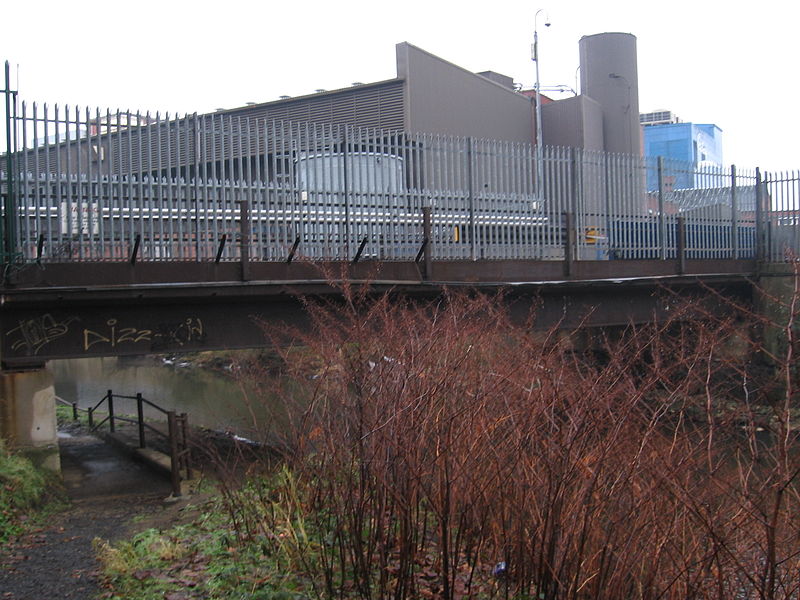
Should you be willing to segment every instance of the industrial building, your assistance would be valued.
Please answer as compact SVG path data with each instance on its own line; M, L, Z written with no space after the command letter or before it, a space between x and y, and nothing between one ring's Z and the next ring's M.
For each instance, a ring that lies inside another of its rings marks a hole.
M364 84L354 84L348 88L319 92L305 96L282 99L218 112L222 115L256 119L346 125L394 131L419 132L532 143L535 135L533 105L531 99L517 92L512 78L493 72L473 73L446 61L408 43L404 42L396 45L397 76L393 79Z
M646 126L644 130L645 156L661 156L665 158L689 162L695 167L714 166L719 167L723 165L722 150L722 131L716 124L696 124L689 122Z
M672 164L675 175L665 182L667 189L690 189L704 186L702 179L702 171L716 172L723 167L722 131L716 124L697 124L690 122L684 122L671 111L660 110L640 115L640 121L643 127L644 153L645 157L660 157ZM658 186L652 176L648 182L648 189L654 189Z
M222 115L281 121L325 123L520 142L535 143L534 92L521 92L511 77L492 71L473 73L403 41L396 46L397 76L393 79L340 89L220 111ZM638 79L635 36L627 33L603 33L582 37L579 43L581 66L581 95L556 101L542 98L543 144L642 155L641 137L638 119Z
M527 144L536 144L535 93L522 92L511 77L492 71L474 73L405 42L396 45L396 78L305 95L171 119L135 113L106 112L81 123L65 111L64 116L41 115L51 126L44 140L33 129L25 142L30 149L18 158L23 171L55 172L60 163L71 175L125 173L129 179L136 176L237 178L246 177L247 164L238 160L243 156L259 155L263 161L276 163L263 173L273 180L282 159L294 160L299 147L286 147L282 133L257 139L265 126L278 133L271 123L293 124L295 136L309 137L296 129L298 124L315 124L310 137L331 139L327 149L335 151L344 142L339 133L319 129L347 127L373 131L366 135L404 147L408 145L400 135L420 133ZM582 37L580 43L582 95L556 101L542 97L542 144L641 156L641 140L638 119L638 84L635 36L625 33L604 33ZM89 133L84 144L66 133L76 127ZM26 114L24 106L19 122L37 121L38 116ZM225 143L216 138L223 130L235 136Z
M628 33L613 32L584 36L579 40L581 95L542 105L543 143L547 145L564 146L641 156L642 150L638 102L638 75L636 37Z

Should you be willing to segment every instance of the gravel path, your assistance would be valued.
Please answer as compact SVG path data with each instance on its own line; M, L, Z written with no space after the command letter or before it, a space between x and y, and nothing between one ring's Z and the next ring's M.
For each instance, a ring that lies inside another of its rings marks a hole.
M165 507L162 500L171 494L169 482L140 465L116 453L111 447L91 436L78 435L61 439L62 465L65 486L73 504L68 509L52 517L46 526L25 536L0 553L0 600L47 600L61 598L93 600L102 591L97 582L98 565L92 549L92 541L95 536L113 541L129 535L135 530L151 526L168 525L175 512L176 506ZM131 525L131 518L140 516L147 520Z

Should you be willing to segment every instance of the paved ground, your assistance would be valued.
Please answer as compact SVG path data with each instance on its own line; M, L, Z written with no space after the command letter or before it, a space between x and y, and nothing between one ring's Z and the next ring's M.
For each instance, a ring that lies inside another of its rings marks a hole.
M96 580L98 566L92 550L92 540L96 537L113 540L130 535L134 527L141 529L148 526L168 525L175 515L176 505L165 506L162 500L171 494L169 481L120 455L109 446L93 437L76 433L74 437L61 438L62 466L65 485L73 504L67 510L52 517L45 527L25 536L0 553L0 600L46 600L62 598L92 600L101 590ZM145 521L132 526L131 518L145 516Z

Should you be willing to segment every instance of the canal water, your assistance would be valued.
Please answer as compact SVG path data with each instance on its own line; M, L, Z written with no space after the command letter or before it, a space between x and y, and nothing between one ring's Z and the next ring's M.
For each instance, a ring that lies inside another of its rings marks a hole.
M118 358L90 358L48 362L48 368L53 375L56 395L83 408L94 407L111 389L115 395L134 396L139 392L146 399L167 410L188 413L190 425L233 433L252 439L262 439L267 420L276 418L274 407L265 405L263 394L256 393L252 386L212 370L194 367L178 358L170 364L157 357L122 357ZM136 414L135 401L115 400L115 413ZM150 409L145 413L148 418L165 418L156 411Z

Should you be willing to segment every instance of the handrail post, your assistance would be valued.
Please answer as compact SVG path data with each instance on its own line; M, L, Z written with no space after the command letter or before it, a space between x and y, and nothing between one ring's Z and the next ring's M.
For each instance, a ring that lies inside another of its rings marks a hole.
M181 455L183 459L183 463L186 473L186 479L188 480L192 478L192 472L190 464L190 453L188 441L188 417L187 413L181 413L180 417L181 423Z
M88 424L90 429L94 429L93 415L94 407L89 407L87 413L88 411Z
M107 397L108 408L109 414L109 418L110 432L115 434L115 425L113 403L113 397L112 390L108 390Z
M181 496L180 475L179 468L178 444L176 416L175 411L168 411L167 415L168 419L168 430L170 449L171 483L174 496Z
M685 274L686 268L686 239L685 218L680 215L677 219L677 225L678 229L677 234L677 255L678 267L677 265L678 274L682 275Z
M78 420L78 407L77 402L73 402L72 405L73 420L76 421Z
M140 448L145 448L145 435L144 418L143 409L142 394L137 392L136 397L137 403L138 423L139 445Z

